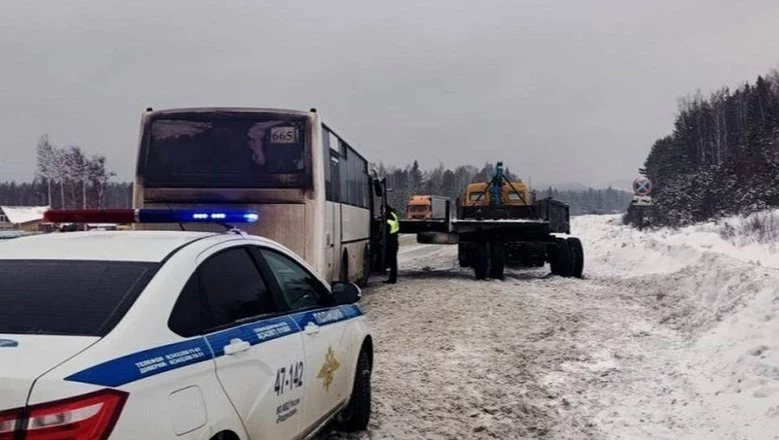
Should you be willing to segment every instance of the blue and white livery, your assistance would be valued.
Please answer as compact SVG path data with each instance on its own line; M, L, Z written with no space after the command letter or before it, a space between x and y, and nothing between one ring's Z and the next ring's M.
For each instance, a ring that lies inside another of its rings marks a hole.
M0 242L0 440L87 439L309 439L332 421L345 430L365 430L370 414L370 376L373 360L373 341L358 302L361 293L356 285L339 282L329 285L302 259L278 243L237 231L220 233L177 231L95 231L47 234ZM256 216L226 211L224 217L213 213L176 212L182 221L210 221L230 219L235 223L257 221ZM113 211L109 216L170 222L165 213L136 210L130 213ZM49 219L82 221L97 215L92 211L50 213Z

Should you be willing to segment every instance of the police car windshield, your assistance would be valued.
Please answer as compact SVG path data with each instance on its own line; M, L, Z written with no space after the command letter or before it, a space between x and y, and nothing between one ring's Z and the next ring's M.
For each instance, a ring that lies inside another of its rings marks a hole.
M46 260L0 260L0 333L87 336L105 336L124 315L151 278L159 264L142 262Z
M150 188L205 187L271 188L280 187L304 187L309 182L306 149L306 119L298 116L273 115L206 113L191 113L153 119L147 128L141 154L140 168L145 186Z

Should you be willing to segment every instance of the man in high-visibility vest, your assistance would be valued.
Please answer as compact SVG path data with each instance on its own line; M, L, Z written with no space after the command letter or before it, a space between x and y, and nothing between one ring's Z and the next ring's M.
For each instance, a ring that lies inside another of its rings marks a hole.
M399 246L399 242L398 238L400 227L399 218L394 208L387 206L386 210L387 214L386 218L387 226L387 244L386 242L387 263L390 268L389 279L384 282L387 283L393 284L397 282L397 265L398 267L397 257Z

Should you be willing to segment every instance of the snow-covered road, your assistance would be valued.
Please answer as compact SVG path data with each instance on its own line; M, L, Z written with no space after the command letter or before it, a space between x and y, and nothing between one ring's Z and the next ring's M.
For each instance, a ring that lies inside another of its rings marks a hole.
M457 268L455 246L409 245L401 247L400 283L394 286L375 284L366 290L363 302L376 336L373 415L369 432L348 436L333 433L332 438L379 439L751 439L779 439L779 271L713 249L701 237L713 240L709 231L639 232L620 226L614 217L577 217L572 228L584 241L586 257L585 280L549 276L546 270L510 270L505 281L474 282L470 271Z

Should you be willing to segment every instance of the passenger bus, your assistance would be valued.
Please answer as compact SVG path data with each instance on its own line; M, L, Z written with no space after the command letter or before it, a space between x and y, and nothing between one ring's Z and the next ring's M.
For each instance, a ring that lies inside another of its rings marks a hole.
M362 155L324 122L314 108L308 111L244 108L185 108L161 110L148 109L142 116L133 199L134 208L204 208L223 207L250 209L258 212L259 220L246 228L246 232L278 241L302 257L328 281L349 281L364 285L373 269L383 269L385 185ZM163 229L214 230L219 225L164 225Z

